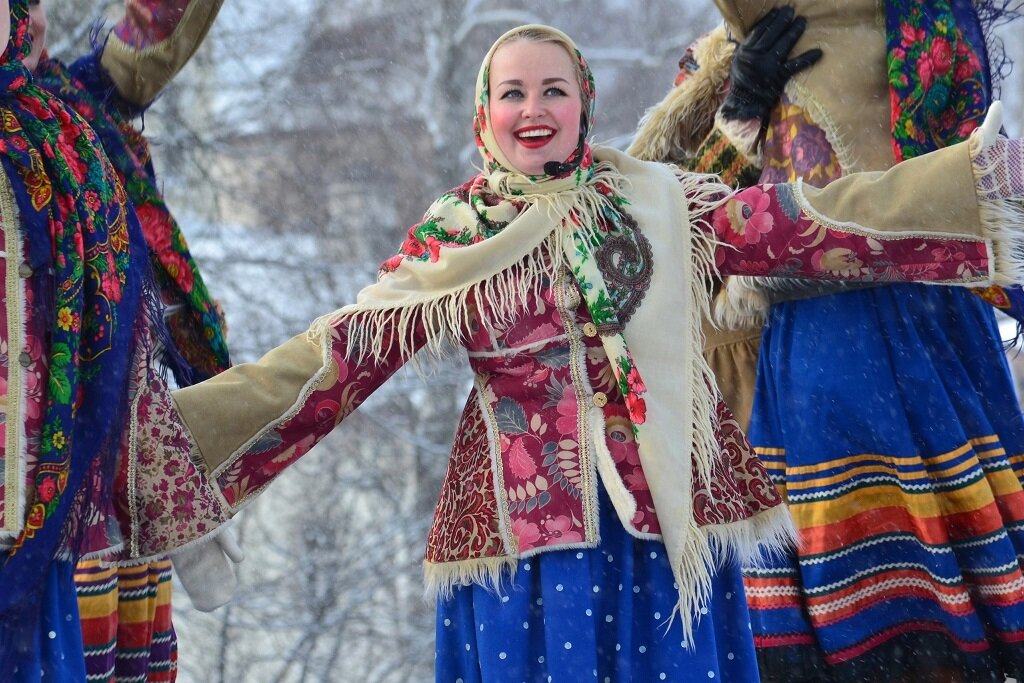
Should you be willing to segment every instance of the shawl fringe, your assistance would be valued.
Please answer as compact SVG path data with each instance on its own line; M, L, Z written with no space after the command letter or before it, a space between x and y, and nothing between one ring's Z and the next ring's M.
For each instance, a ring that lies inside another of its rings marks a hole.
M524 192L515 197L545 212L553 228L544 240L518 262L497 272L483 273L465 285L447 290L405 293L399 302L373 303L369 295L366 301L342 308L316 319L306 333L311 342L319 343L331 327L347 323L349 330L346 359L381 361L397 349L402 359L411 362L418 372L423 369L416 352L422 335L428 364L446 359L454 349L467 341L471 321L475 316L483 327L499 328L511 324L519 317L531 295L539 296L546 278L552 281L563 268L571 268L570 254L576 251L578 243L592 244L598 241L595 228L606 208L607 199L595 186L604 185L620 197L630 182L608 162L599 162L595 168L595 179L583 187L545 194ZM455 260L478 245L446 250L440 259ZM381 286L390 275L384 272L377 283L366 290ZM415 267L418 263L406 261L400 267Z
M482 558L443 563L423 562L425 592L424 597L427 602L434 603L439 599L448 600L452 598L456 587L477 584L499 595L502 594L504 584L510 581L518 565L518 558L509 556Z
M683 579L691 590L685 593L680 591L681 600L673 610L665 626L666 631L679 613L693 615L681 623L684 634L683 644L688 649L694 649L693 633L703 614L707 613L712 595L712 578L714 573L733 562L752 564L771 554L781 554L795 547L798 535L787 506L781 505L745 520L728 524L697 527L685 549L687 553L692 553L693 561L684 567Z
M692 350L688 393L692 420L690 457L699 482L690 482L693 490L699 485L710 489L713 468L721 450L716 437L718 428L717 403L720 394L714 374L700 350L704 348L705 338L700 319L710 319L713 285L718 274L714 256L720 245L705 218L731 196L731 189L713 175L688 173L677 169L676 174L693 215L698 217L690 227L690 287L688 305L691 320L689 345ZM709 599L715 562L715 549L712 544L712 536L699 526L693 514L691 496L689 518L682 520L661 519L661 525L677 524L685 530L678 547L667 547L672 555L673 569L679 585L679 602L675 605L668 621L669 626L679 612L685 616L681 624L684 646L694 648L694 630Z
M716 414L719 392L715 375L700 350L704 348L705 336L700 322L701 318L711 319L711 305L715 279L719 276L715 260L715 251L724 245L714 237L714 231L702 216L708 216L731 196L732 190L712 174L697 174L674 169L691 209L691 215L700 216L696 224L689 226L691 243L690 286L688 306L692 319L689 341L693 350L690 383L693 424L693 432L691 456L697 464L697 472L706 487L711 483L713 466L720 451L716 435L718 425Z

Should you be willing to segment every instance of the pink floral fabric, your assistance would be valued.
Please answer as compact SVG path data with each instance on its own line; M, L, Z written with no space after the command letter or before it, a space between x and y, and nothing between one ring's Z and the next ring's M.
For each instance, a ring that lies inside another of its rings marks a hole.
M597 448L590 441L590 410L601 410L604 442L619 478L637 505L629 530L640 536L661 532L634 437L634 411L623 397L619 374L612 368L575 278L567 275L529 297L521 317L505 327L487 328L472 320L465 344L477 383L461 419L427 544L426 560L439 564L526 554L597 542ZM870 281L899 279L969 281L985 274L989 260L983 244L949 239L921 238L878 240L821 226L800 214L790 186L762 186L739 192L699 223L725 244L716 251L716 264L725 275L777 275ZM278 423L264 428L247 451L234 455L215 477L227 508L236 510L312 447L405 362L396 347L389 357L361 365L345 359L349 333L344 321L331 328L331 381L319 385ZM721 450L709 483L694 477L693 501L697 522L706 526L742 521L781 503L781 498L719 395L717 435ZM156 507L144 514L164 526L187 525L179 515L207 492L191 483L190 444L175 428L172 403L140 403L139 421L160 446L186 455L170 462L162 475L154 470L153 451L139 450ZM147 548L174 542L170 537L143 538ZM177 494L183 483L191 486L199 498ZM196 530L173 531L180 539Z
M306 453L402 366L403 362L397 350L383 362L360 364L353 359L345 359L348 342L347 327L343 324L331 328L331 371L326 374L334 380L322 383L311 392L292 415L264 434L244 452L237 455L229 464L216 474L216 482L231 508L236 509L261 491L282 471ZM417 348L423 343L421 338L417 343Z
M229 519L230 514L220 494L193 460L196 451L163 379L148 372L139 377L143 364L136 363L136 385L140 388L132 409L132 420L142 428L133 430L122 460L115 487L122 534L127 543L124 554L134 559L162 555L205 536Z
M716 237L731 247L716 250L716 263L722 275L742 275L810 278L866 282L926 282L969 283L987 280L990 256L985 242L935 237L913 237L884 240L827 227L812 220L800 211L792 185L762 185L742 190L713 212L710 223Z

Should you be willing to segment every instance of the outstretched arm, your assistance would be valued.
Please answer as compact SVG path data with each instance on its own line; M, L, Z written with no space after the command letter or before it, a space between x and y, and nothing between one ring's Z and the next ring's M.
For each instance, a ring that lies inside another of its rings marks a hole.
M123 500L120 505L132 560L171 552L211 533L316 444L401 367L424 342L418 330L410 331L413 338L388 350L388 338L376 358L360 362L358 349L350 349L350 327L346 318L292 338L256 362L237 365L205 382L171 393L158 377L148 377L132 400L132 432L121 467Z
M799 184L754 187L735 193L704 217L704 227L724 243L715 255L722 275L753 275L865 281L918 281L954 284L1009 283L1020 280L1018 252L1023 215L1018 202L1024 191L1024 182L1008 183L996 190L989 189L993 178L1024 177L1024 160L1019 158L1022 142L989 135L999 128L997 106L989 120L969 141L901 163L886 172L852 174L819 189ZM997 162L990 160L995 154L984 150L1000 150Z

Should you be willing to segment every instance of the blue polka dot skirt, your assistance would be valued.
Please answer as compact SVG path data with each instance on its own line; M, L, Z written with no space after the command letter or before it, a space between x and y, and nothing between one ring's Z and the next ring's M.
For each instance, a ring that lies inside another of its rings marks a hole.
M731 563L714 578L712 599L695 632L695 648L684 648L679 616L666 628L677 597L676 585L661 542L638 540L626 533L602 489L600 504L601 545L595 549L552 551L520 561L512 581L506 582L500 595L476 584L456 588L452 599L439 601L437 611L435 669L437 683L509 683L650 682L667 681L749 683L758 681L756 658L739 567Z
M8 650L3 653L12 663L12 676L3 683L33 683L86 681L86 674L81 626L75 585L73 580L75 564L64 561L52 562L46 576L46 586L42 601L40 618L36 628L22 628L18 634L21 639L14 643L0 642L0 647Z

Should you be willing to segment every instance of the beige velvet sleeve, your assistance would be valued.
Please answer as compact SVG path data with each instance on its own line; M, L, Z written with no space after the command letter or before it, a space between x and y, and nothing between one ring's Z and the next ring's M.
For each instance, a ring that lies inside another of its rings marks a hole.
M820 189L801 184L797 196L808 216L822 225L857 233L859 228L882 240L886 232L907 234L985 237L981 212L976 192L976 182L969 150L969 142L964 142L899 163L887 171L858 173L841 178Z
M336 366L326 361L323 348L310 340L305 332L269 352L256 362L237 365L199 384L174 391L172 395L179 412L190 432L210 472L215 472L227 459L267 426L298 407L313 387L327 379L324 372Z
M186 64L201 44L213 23L224 0L192 0L186 7L182 16L169 36L144 47L136 47L119 38L116 31L111 33L103 49L101 63L124 99L140 107L150 104L171 80ZM131 22L127 15L121 22Z

